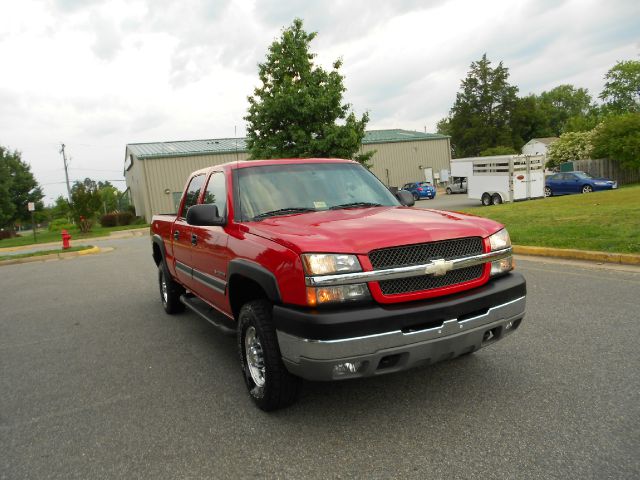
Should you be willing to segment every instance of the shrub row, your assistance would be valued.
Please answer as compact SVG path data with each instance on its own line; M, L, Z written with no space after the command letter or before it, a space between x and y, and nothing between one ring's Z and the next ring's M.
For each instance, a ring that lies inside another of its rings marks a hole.
M100 223L102 227L111 227L129 225L131 224L134 218L133 214L129 212L119 212L115 213L111 213L103 215L100 219Z
M14 230L10 229L8 230L0 230L0 240L5 239L12 238L18 235L16 233Z

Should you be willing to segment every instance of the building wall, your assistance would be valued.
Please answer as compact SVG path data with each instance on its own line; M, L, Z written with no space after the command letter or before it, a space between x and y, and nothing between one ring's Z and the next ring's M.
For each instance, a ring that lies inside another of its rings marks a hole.
M137 215L142 216L149 222L154 214L163 213L174 213L176 209L176 199L180 197L190 174L196 170L233 161L248 159L248 153L231 153L139 159L134 156L131 168L125 172L126 184L130 188ZM434 174L450 168L450 150L449 139L434 139L430 140L384 143L363 145L362 152L377 150L372 159L372 172L386 185L400 187L408 182L425 180L423 168L432 167Z
M175 198L180 196L184 189L187 179L192 172L206 167L218 165L237 160L246 160L248 155L240 152L238 154L234 153L169 157L163 158L134 159L134 164L125 174L127 184L132 190L137 215L142 216L149 222L154 214L163 213L175 213ZM148 193L148 198L143 207L139 207L138 199L144 196L144 192L138 191L146 189ZM143 178L147 181L138 183L139 178ZM136 190L130 184L130 176ZM143 171L142 176L137 172Z
M376 150L371 162L373 166L371 170L383 183L389 186L402 187L406 182L425 181L424 168L431 167L434 174L450 168L450 149L449 138L440 139L373 144L363 145L360 151L365 152Z
M548 146L541 142L535 141L530 141L522 147L522 154L527 155L546 155L547 153Z

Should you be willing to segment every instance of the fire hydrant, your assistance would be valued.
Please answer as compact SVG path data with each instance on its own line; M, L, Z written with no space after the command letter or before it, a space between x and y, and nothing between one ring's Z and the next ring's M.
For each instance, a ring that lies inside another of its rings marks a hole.
M61 232L62 238L62 243L63 249L67 249L71 248L70 241L72 237L67 231L63 229Z

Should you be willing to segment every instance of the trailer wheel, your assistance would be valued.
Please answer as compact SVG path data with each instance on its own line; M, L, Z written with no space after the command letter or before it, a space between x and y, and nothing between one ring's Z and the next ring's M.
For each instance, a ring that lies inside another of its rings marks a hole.
M483 206L490 206L492 203L492 198L490 194L486 192L482 194L481 198L481 202Z
M503 203L501 195L497 193L494 193L491 198L492 204L494 205L498 205Z

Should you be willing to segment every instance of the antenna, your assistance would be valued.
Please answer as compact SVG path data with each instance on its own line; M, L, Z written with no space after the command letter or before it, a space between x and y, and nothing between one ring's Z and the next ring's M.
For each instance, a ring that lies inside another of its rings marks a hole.
M240 177L240 172L238 168L239 163L238 142L237 131L237 127L238 126L234 125L234 135L236 158L236 170L235 172L237 180L237 188L238 196L237 194L238 204L238 212L239 214L237 218L239 218L241 222L243 219L243 214L241 206L241 200Z

